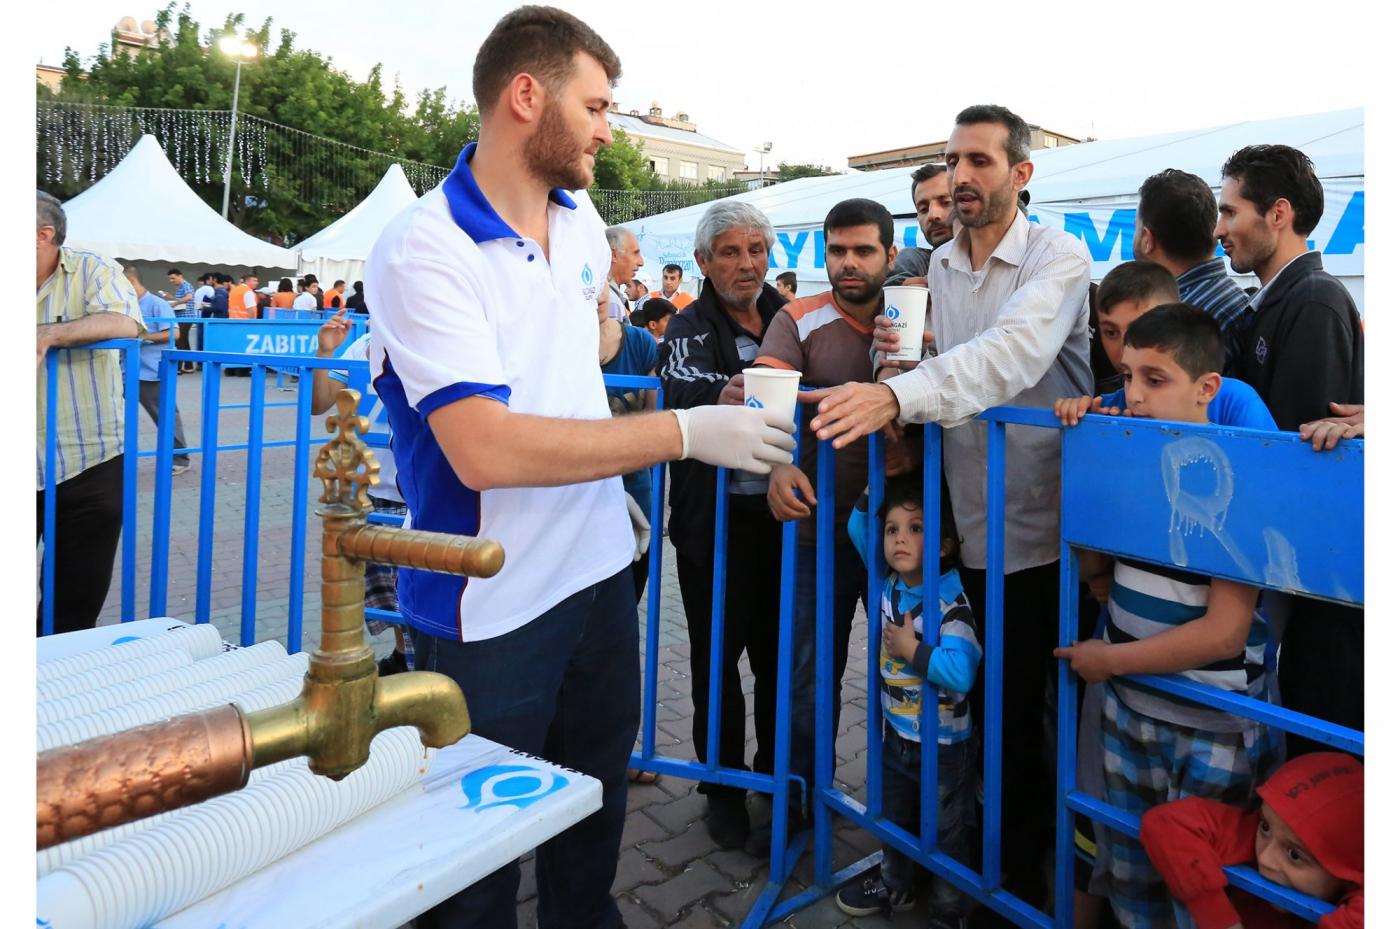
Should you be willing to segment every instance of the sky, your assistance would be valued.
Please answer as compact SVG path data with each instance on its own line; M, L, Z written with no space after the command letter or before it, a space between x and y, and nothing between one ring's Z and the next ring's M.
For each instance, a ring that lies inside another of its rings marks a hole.
M765 164L812 162L845 171L849 155L945 139L957 111L971 103L1000 102L1033 124L1078 137L1119 138L1364 105L1368 91L1356 44L1400 18L1393 10L1378 14L1351 0L1318 4L1172 3L1169 13L1157 4L996 0L991 2L781 3L676 3L559 2L605 36L623 62L623 75L613 94L625 112L658 102L667 116L686 111L701 132L748 153L749 167L758 168L757 145L773 143ZM509 0L473 0L469 3L360 0L290 3L269 0L190 0L190 11L205 30L237 11L254 27L272 15L274 36L283 27L297 33L297 47L316 49L359 80L378 62L389 82L396 76L409 93L441 86L459 100L471 100L470 70L477 48L498 18L518 4ZM90 57L122 16L153 20L156 7L143 8L137 0L64 0L63 14L32 23L36 59L59 65L66 45Z

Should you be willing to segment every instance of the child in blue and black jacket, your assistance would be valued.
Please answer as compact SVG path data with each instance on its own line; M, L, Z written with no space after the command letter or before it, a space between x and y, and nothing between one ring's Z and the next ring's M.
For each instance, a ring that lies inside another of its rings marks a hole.
M924 680L934 685L938 699L938 841L941 852L967 864L975 821L974 794L976 747L968 699L982 656L978 627L956 568L957 535L945 487L941 511L940 576L937 580L937 629L925 622L923 494L921 484L911 477L890 479L879 513L886 570L880 598L882 628L880 696L885 724L883 759L883 807L886 818L917 836L920 819L921 704ZM909 910L916 904L914 863L887 844L880 871L845 887L838 895L838 904L845 913L858 916ZM950 884L935 876L929 902L930 926L934 929L964 928L970 901ZM847 530L862 559L868 558L865 529L866 509L858 505L851 515Z

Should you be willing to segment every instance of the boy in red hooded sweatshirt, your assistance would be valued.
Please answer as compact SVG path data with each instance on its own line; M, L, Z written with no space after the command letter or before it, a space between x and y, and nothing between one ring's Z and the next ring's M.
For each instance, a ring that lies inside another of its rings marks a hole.
M1335 904L1337 908L1318 922L1320 929L1363 929L1364 779L1362 763L1342 753L1322 752L1302 755L1286 763L1257 790L1263 804L1255 813L1199 797L1179 800L1152 808L1142 817L1141 841L1171 893L1193 917L1199 929L1298 929L1312 924L1229 885L1222 869L1231 865L1253 865L1268 880Z

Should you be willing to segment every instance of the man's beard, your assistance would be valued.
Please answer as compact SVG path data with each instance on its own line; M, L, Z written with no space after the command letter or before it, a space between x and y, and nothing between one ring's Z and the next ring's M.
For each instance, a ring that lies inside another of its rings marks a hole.
M534 133L526 141L523 153L526 169L536 178L552 188L559 188L572 191L588 187L592 180L591 174L581 163L582 150L573 141L558 104L551 101L547 104Z
M838 276L837 281L832 281L832 286L841 297L853 304L864 304L874 300L883 288L884 276L875 279L859 273L855 273L863 282L861 288L855 292L851 292L843 288L838 282L842 278ZM842 276L852 275L852 272L844 272Z
M929 243L930 247L936 249L948 241L953 237L953 232L951 223L945 221L932 226L924 232L925 239Z
M968 188L958 188L953 193L956 208L956 197L963 193L972 193L978 196L982 203L983 208L979 214L971 219L963 215L961 209L958 209L957 218L964 226L971 228L980 228L1002 220L1015 205L1017 195L1013 189L1007 188L990 191L984 196Z

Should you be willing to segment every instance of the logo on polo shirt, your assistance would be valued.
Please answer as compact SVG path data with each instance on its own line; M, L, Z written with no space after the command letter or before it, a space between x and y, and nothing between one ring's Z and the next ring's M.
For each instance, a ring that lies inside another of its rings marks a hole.
M559 774L521 765L491 765L469 773L461 779L460 785L467 802L462 808L483 812L489 809L508 806L524 809L567 785L568 779Z
M586 263L583 268L581 274L581 279L586 286L593 283L593 273L589 264Z
M1255 350L1256 359L1258 363L1262 365L1267 357L1268 347L1262 335L1258 340Z

